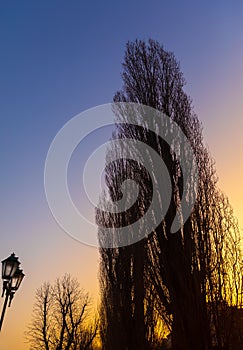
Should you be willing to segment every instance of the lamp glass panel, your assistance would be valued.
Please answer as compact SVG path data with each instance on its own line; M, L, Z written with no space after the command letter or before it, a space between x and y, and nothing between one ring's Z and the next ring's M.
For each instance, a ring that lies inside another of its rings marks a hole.
M11 289L13 290L17 290L18 284L18 276L13 276L11 280Z
M5 274L3 275L11 277L13 270L14 272L14 267L11 263L11 265L7 263L5 265Z

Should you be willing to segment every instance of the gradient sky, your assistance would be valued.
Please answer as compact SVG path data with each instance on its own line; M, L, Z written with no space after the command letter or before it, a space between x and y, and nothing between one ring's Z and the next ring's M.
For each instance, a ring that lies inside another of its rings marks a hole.
M220 186L229 197L243 229L243 161L241 152L243 148L243 5L242 1L202 0L102 1L19 1L0 1L0 92L1 126L0 130L1 192L0 231L1 236L0 255L1 261L14 251L19 256L26 278L7 312L0 337L0 350L24 350L30 348L25 344L23 334L30 319L36 289L46 280L52 281L67 272L78 278L82 287L89 291L96 300L98 293L98 282L97 278L98 254L96 249L77 242L68 236L58 225L53 218L46 202L43 181L44 165L47 152L51 142L58 130L72 117L88 108L111 101L115 91L121 87L121 65L127 40L154 38L175 54L187 81L187 91L192 97L195 110L203 124L205 140L216 163ZM84 163L91 150L103 140L105 133L99 132L97 136L86 140L80 152L80 164ZM80 205L82 205L82 193L80 193Z

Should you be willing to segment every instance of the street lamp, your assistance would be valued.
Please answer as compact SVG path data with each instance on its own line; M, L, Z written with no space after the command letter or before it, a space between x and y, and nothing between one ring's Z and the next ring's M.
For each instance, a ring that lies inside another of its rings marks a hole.
M19 269L20 262L18 260L18 256L17 258L13 252L8 258L2 261L2 272L3 286L2 297L3 297L5 293L5 299L4 303L1 317L0 322L0 332L1 330L3 321L8 301L9 299L9 307L16 291L17 291L25 275L21 269Z

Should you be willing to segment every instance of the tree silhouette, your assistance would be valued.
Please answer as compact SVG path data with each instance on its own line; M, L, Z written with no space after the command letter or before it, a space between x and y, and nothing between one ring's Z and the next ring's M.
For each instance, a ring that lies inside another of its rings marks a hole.
M98 325L97 320L92 321L90 308L91 302L89 295L81 290L78 282L67 273L63 278L57 279L53 285L47 282L42 285L36 292L32 321L28 328L26 335L27 341L31 344L31 349L56 350L89 350L93 349L92 345L97 333Z
M123 89L115 94L114 102L133 102L149 106L164 113L177 123L189 141L195 155L198 172L198 182L197 199L189 219L185 221L183 228L171 235L171 226L178 210L183 218L180 206L183 190L189 203L192 199L195 185L193 181L188 187L183 189L183 175L173 150L178 149L193 179L194 165L188 163L188 152L180 143L180 139L175 138L172 150L165 142L150 131L133 125L126 120L127 111L118 104L114 106L119 123L112 139L133 138L151 146L165 162L171 178L172 196L165 218L148 237L126 247L108 248L111 238L102 227L121 227L135 221L145 212L152 195L159 196L162 212L164 194L157 188L151 188L149 175L142 166L133 161L122 159L118 162L111 162L106 169L106 181L111 197L114 201L119 200L122 182L127 178L135 180L139 184L140 190L136 208L121 215L107 214L98 210L96 214L99 231L101 261L100 266L102 336L104 350L117 349L154 349L158 336L158 328L162 325L171 333L173 350L208 350L215 346L219 349L227 349L233 344L232 331L235 312L240 301L241 283L239 233L238 225L227 198L217 187L217 178L213 160L203 142L202 127L192 108L191 101L184 90L185 81L173 53L165 51L156 41L150 40L147 45L144 41L137 40L127 44L123 66ZM109 148L107 158L113 151L119 159L119 147ZM135 147L133 160L138 158ZM166 125L167 132L170 132L170 125ZM151 163L151 170L155 169L155 164ZM106 203L105 195L101 200ZM122 239L117 236L114 240ZM131 229L130 236L134 235Z

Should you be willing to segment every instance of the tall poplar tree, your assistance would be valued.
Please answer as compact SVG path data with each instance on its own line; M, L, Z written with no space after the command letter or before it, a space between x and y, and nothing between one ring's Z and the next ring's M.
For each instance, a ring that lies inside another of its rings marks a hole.
M183 189L183 174L173 151L166 142L150 131L130 124L126 119L126 114L117 108L118 120L124 123L119 124L113 138L123 139L132 138L141 141L154 149L165 162L171 179L172 197L165 217L153 232L145 238L134 244L116 248L105 248L109 240L101 226L99 232L101 261L100 266L100 277L102 301L101 309L103 346L105 350L156 349L159 325L163 324L171 333L173 350L207 350L217 345L218 349L227 349L233 344L232 333L233 323L241 289L239 234L238 224L227 198L217 187L217 178L213 160L203 142L202 127L192 108L191 101L184 89L185 81L173 53L166 51L158 42L151 40L147 42L138 40L127 43L122 73L123 89L115 94L114 102L131 102L149 106L167 115L171 120L179 125L194 151L198 173L198 181L197 198L189 219L185 220L182 228L171 235L171 227L176 214L180 208L183 191L186 191L188 202L193 194L195 183ZM136 181L140 188L136 209L123 216L115 215L107 215L98 210L96 214L98 224L109 227L123 226L135 221L145 212L153 195L159 196L162 210L164 194L151 186L151 180L146 170L141 165L136 163L136 150L132 161L122 159L118 162L113 162L106 167L106 181L112 200L116 201L120 199L122 182L128 178ZM183 149L180 140L174 140L174 149L178 149L183 158L187 163L187 150ZM119 156L119 149L111 148L107 153L112 152ZM188 163L189 170L193 165Z

